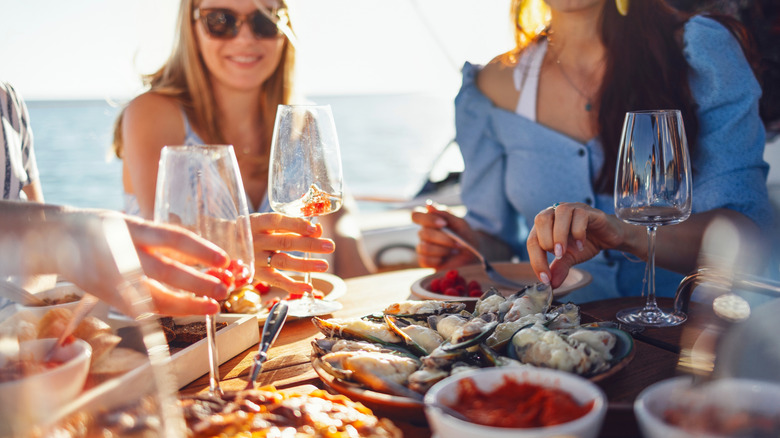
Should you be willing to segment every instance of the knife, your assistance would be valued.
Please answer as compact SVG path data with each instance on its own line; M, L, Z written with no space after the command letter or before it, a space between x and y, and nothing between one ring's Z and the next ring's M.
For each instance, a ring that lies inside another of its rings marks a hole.
M263 363L268 359L267 351L270 347L277 337L286 319L288 309L288 305L286 301L278 301L271 309L263 327L261 338L259 344L259 352L254 356L252 369L250 375L250 379L245 389L254 389L256 380L262 369Z

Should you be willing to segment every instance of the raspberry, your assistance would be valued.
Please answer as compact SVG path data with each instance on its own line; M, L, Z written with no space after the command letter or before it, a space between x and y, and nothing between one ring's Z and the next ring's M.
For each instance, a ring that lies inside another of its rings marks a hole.
M468 296L478 298L482 296L482 291L479 289L470 289L468 293Z
M455 286L454 280L446 277L441 280L441 282L440 287L442 291L446 291L447 289L452 288Z
M461 285L458 285L454 287L457 292L457 295L460 296L465 296L467 295L465 287Z
M448 271L445 275L445 278L455 281L459 275L458 271L453 269L453 270Z
M451 296L459 296L459 295L456 289L451 287L446 289L445 288L444 295Z
M478 289L481 290L481 286L479 282L475 280L473 280L468 283L467 289L470 291L474 289Z
M441 282L443 281L439 278L434 278L431 282L429 287L430 291L438 293L442 291Z

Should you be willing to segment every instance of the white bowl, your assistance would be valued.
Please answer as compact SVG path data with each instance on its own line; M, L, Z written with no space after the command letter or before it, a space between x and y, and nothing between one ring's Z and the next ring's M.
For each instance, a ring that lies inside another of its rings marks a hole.
M50 289L35 293L36 296L42 299L49 299L54 300L63 298L70 295L78 296L79 300L86 293L80 288L73 283L61 282ZM79 301L77 300L72 302L46 306L32 306L16 305L18 311L29 311L38 319L42 318L46 313L52 309L59 308L65 308L74 311ZM108 314L108 305L101 300L89 314L105 320Z
M692 377L684 376L664 380L649 386L639 394L634 404L634 411L643 436L649 438L703 438L724 436L691 432L670 424L663 420L663 413L674 406L682 406L694 408L701 406L715 406L736 411L763 414L780 415L780 384L748 379L718 379L691 390Z
M482 438L533 438L571 436L583 438L593 438L598 435L606 413L607 401L605 394L597 385L582 377L566 372L529 366L486 368L455 374L435 384L425 395L425 413L434 435L441 438L477 437ZM434 405L453 405L458 397L457 389L459 381L466 378L472 378L482 392L489 392L503 384L505 376L519 382L526 382L550 388L558 388L568 393L581 404L594 401L592 409L582 417L572 421L554 426L539 428L504 428L481 425L459 419L445 413Z
M74 341L57 349L52 359L63 363L53 368L24 378L0 383L0 436L18 435L32 425L44 423L51 420L56 412L81 393L88 375L92 350L88 343L80 339ZM57 339L47 338L19 343L19 358L41 362ZM0 355L0 364L4 364L11 358Z

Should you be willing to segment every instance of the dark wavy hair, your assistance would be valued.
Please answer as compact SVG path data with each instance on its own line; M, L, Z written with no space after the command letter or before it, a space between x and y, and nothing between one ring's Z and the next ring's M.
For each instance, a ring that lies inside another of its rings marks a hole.
M615 166L608 164L616 162L624 118L627 111L658 109L678 109L682 112L690 153L695 154L699 129L699 121L696 115L697 106L690 89L688 79L688 65L683 54L682 42L683 28L690 15L674 9L662 0L635 0L630 2L629 12L625 17L619 14L613 1L606 1L601 17L601 38L606 50L605 73L597 96L597 129L603 146L605 163L594 184L597 192L610 193L614 188ZM752 66L756 65L755 49L749 36L740 23L728 16L711 16L728 28L740 42ZM522 24L517 17L521 16L523 8L532 3L527 0L514 0L512 13L516 20L517 33L522 31Z

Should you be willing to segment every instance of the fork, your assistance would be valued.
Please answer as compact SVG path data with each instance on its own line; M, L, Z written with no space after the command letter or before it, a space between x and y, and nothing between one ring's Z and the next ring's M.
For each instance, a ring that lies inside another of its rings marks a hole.
M527 288L528 284L520 283L505 277L498 272L477 249L461 237L448 227L442 227L440 230L476 256L480 261L487 275L493 282L503 286L521 289Z

